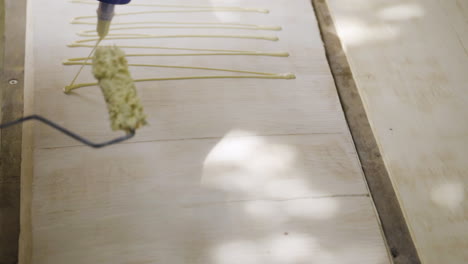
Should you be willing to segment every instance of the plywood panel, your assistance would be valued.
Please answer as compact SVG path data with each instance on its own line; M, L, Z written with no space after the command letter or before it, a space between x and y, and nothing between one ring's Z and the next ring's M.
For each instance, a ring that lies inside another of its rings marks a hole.
M468 169L466 159L468 125L466 121L466 90L468 63L466 49L466 20L468 16L466 5L461 1L350 1L328 0L329 6L340 37L342 41L374 131L404 212L423 263L465 263L468 259L467 250L468 245L467 220L468 204L466 200L467 184L466 173Z
M230 5L251 7L260 6L271 10L270 14L217 12L197 13L175 13L136 17L116 17L116 22L150 20L183 22L187 21L230 22L282 26L282 31L223 30L217 29L156 29L129 33L176 34L222 34L279 36L279 41L235 39L205 39L195 38L143 40L125 40L107 41L106 44L206 48L289 52L291 57L237 56L206 56L130 58L129 62L171 65L185 65L281 73L291 72L297 75L297 80L264 80L248 79L232 81L228 79L216 80L197 80L138 83L138 90L149 115L150 128L139 131L136 141L190 138L220 137L232 129L247 129L260 135L269 134L317 133L342 132L346 131L333 83L320 40L320 36L312 12L310 3L306 1L293 1L289 10L285 10L281 2L259 1L254 4L250 1L232 1ZM80 38L75 33L94 27L87 25L71 25L66 22L79 15L94 15L96 6L75 4L64 1L53 5L62 12L58 15L43 21L50 9L37 3L35 14L36 21L34 30L45 35L36 40L36 92L38 112L82 134L98 140L109 139L110 131L104 102L97 87L84 88L67 97L61 93L64 86L69 84L77 70L77 66L62 67L61 62L69 58L87 56L90 48L69 48L65 46ZM133 78L164 77L195 75L221 75L215 72L149 68L132 68ZM37 145L41 147L56 147L74 145L73 141L39 125ZM127 53L181 53L181 51L126 49ZM80 78L80 82L94 81L88 67ZM121 7L122 12L148 10L148 7ZM307 11L309 15L298 16L293 10ZM214 4L209 1L203 1L198 4Z
M326 59L311 5L307 0L287 1L205 1L196 2L180 1L175 4L252 6L271 9L269 14L236 12L160 13L146 17L153 20L231 22L283 26L283 31L268 31L205 29L157 29L158 34L223 34L278 35L278 42L246 39L202 39L196 38L116 41L107 43L122 45L154 45L184 47L290 52L290 57L242 56L168 56L145 58L129 58L130 62L229 68L279 73L293 72L297 78L292 80L229 79L174 81L138 83L137 88L149 118L150 125L139 131L133 141L99 150L86 148L43 126L35 126L35 142L32 225L33 229L33 263L81 263L85 262L146 263L389 263L385 246L342 111ZM66 24L74 16L95 14L96 5L83 5L54 1L54 16L44 3L33 2L34 37L34 91L36 111L93 140L109 139L117 134L110 131L104 102L97 87L82 88L67 96L60 92L79 68L62 66L61 62L66 58L86 56L90 48L69 48L65 45L77 39L76 32L91 26ZM131 69L135 78L208 74L197 70L151 69ZM79 82L93 81L87 67ZM120 9L145 10L149 8L128 6Z
M86 262L149 263L158 262L177 263L189 260L193 263L236 263L241 260L248 263L368 263L387 263L386 253L372 207L362 180L351 146L338 135L261 137L239 136L233 135L219 140L196 140L129 144L116 146L97 151L82 147L37 151L36 156L35 181L33 210L34 228L34 263L79 263Z

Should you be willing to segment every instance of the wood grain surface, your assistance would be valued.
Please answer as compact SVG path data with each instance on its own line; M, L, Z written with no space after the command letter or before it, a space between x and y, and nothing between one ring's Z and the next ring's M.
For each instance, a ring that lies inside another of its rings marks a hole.
M390 263L385 243L340 104L327 61L311 3L307 0L279 1L206 1L181 1L176 4L205 5L228 5L271 9L269 14L231 12L173 13L146 14L146 19L166 21L196 21L229 22L283 26L283 31L271 32L216 29L153 29L153 34L231 34L276 35L280 41L233 39L173 39L108 41L109 44L159 45L163 46L273 51L287 51L291 55L286 58L251 56L204 56L131 58L130 61L172 65L189 65L296 74L295 80L230 79L173 81L138 83L137 87L151 125L137 132L137 137L126 143L99 150L89 149L41 125L35 125L34 174L32 209L33 263L211 263ZM60 12L52 14L48 4L33 2L31 19L35 22L30 30L34 35L31 62L35 65L33 79L35 106L37 112L93 140L109 139L119 134L110 131L105 104L98 87L81 88L69 96L62 93L62 88L70 82L78 67L60 65L66 58L87 56L89 48L69 48L65 45L78 39L77 32L91 26L67 24L73 17L95 14L95 5L77 4L61 1L53 5ZM171 69L139 69L131 69L135 78L198 75L197 71L182 72ZM117 12L147 10L148 7L122 6ZM88 66L79 82L93 81ZM136 20L131 17L116 17L121 21Z
M24 57L25 45L26 1L15 1L5 0L0 2L0 31L2 35L0 47L0 63L1 67L0 88L0 122L6 122L14 120L23 116ZM0 131L0 263L4 264L16 263L18 259L18 248L20 233L20 206L21 198L20 194L21 184L22 131L22 126L17 126Z
M467 50L468 44L468 33L467 29L468 7L466 1L357 1L327 0L329 8L348 59L361 97L402 208L422 263L466 263L468 259L468 204L466 200L468 164L467 160L468 132L466 103L467 93L466 89L468 64Z
M419 258L400 205L371 127L361 98L355 80L332 18L330 14L329 8L325 0L314 0L313 4L320 27L326 50L328 60L333 74L340 99L358 154L368 186L379 216L386 241L391 253L394 264L416 264L420 263Z

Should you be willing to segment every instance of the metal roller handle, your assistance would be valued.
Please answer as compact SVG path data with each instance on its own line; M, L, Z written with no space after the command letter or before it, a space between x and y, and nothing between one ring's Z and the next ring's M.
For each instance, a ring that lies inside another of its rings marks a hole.
M41 116L37 115L33 115L24 117L17 120L5 123L0 125L0 129L4 129L24 122L32 120L36 120L41 122L53 128L74 139L90 147L95 148L101 148L122 142L134 137L136 131L131 131L124 136L108 141L100 143L95 143L78 135L63 127Z

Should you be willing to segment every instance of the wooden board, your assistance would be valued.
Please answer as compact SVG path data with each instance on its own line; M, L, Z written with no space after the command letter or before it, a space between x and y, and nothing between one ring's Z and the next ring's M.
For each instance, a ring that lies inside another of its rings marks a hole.
M149 118L150 126L138 131L135 140L100 150L89 149L41 125L35 125L34 177L32 211L33 241L33 263L81 263L85 262L114 263L362 263L390 263L387 251L349 132L345 121L326 59L311 4L307 0L286 1L259 1L230 1L229 5L269 8L270 14L228 12L178 13L151 15L152 19L175 21L223 21L282 26L283 30L278 32L208 29L159 29L166 34L221 34L276 35L281 39L276 42L240 39L159 39L150 43L167 46L191 46L201 48L246 49L290 52L287 58L253 56L201 56L144 58L130 60L172 65L189 65L297 74L296 80L230 79L173 81L138 83L137 87ZM32 54L35 106L37 112L93 140L109 139L120 134L110 132L104 101L97 87L81 88L71 95L64 95L61 91L77 71L78 67L65 67L60 63L67 58L86 56L91 49L67 48L66 44L79 38L74 33L91 26L66 24L75 16L94 14L96 6L63 2L54 3L55 14L43 3L32 3L32 29L34 45ZM186 73L173 70L133 69L134 78L178 76ZM181 2L176 4L205 5L220 5L224 3L211 1ZM148 40L114 41L148 46ZM93 80L87 67L79 82ZM120 9L145 10L149 8L127 6ZM202 74L193 70L190 75Z
M26 1L15 1L5 0L0 2L0 31L2 38L0 42L0 65L1 69L0 84L0 123L12 121L23 116L24 70ZM0 131L0 263L16 263L18 259L18 242L20 238L20 226L24 227L23 223L20 224L20 215L24 216L24 211L20 209L23 199L20 194L20 190L25 181L21 178L22 145L23 129L21 125ZM22 237L26 237L28 232L24 231Z
M278 257L278 263L305 263L311 260L317 263L336 263L351 257L361 263L388 263L377 222L350 145L342 140L340 135L324 135L322 136L228 137L223 139L136 143L123 147L117 146L98 151L80 147L37 151L36 159L42 162L35 167L34 240L34 263L80 263L84 261L155 262L179 263L190 260L195 263L233 263L242 260L251 263L270 263ZM274 247L284 245L284 251Z
M468 63L466 50L468 43L467 21L468 7L464 1L350 1L328 0L329 8L346 53L361 96L406 218L422 263L466 263L468 259L467 251L468 243L468 205L466 201L467 181L466 174L468 167L466 160L468 142L466 137L468 130L466 119L466 90Z
M20 221L21 227L19 246L19 264L25 264L32 263L32 214L33 174L33 170L34 162L33 158L34 152L34 122L28 122L23 124L23 135L21 165L21 217ZM25 63L24 108L24 116L35 114L34 99L34 56L33 52L34 40L34 35L30 28L32 28L34 22L32 19L27 19L26 28L27 32L26 37L26 42ZM27 5L27 17L30 18L32 15L32 5Z
M259 80L198 80L194 84L193 80L143 83L137 84L147 112L156 114L149 115L150 126L139 131L136 141L215 137L225 134L233 128L242 128L262 135L267 134L326 133L346 131L339 103L333 90L334 86L322 47L315 43L320 43L320 36L317 32L316 22L311 14L310 3L298 1L294 10L307 7L309 16L297 16L292 9L268 14L219 13L220 18L208 13L189 13L187 18L180 14L157 14L157 21L229 21L284 26L284 31L255 31L164 29L150 31L162 34L201 34L205 33L279 36L279 42L257 40L229 39L182 39L134 40L105 42L109 44L152 45L179 47L212 48L271 51L288 51L292 54L288 59L274 57L242 56L212 56L132 58L128 61L172 65L185 65L284 73L293 71L298 77L295 81L279 80L262 80L258 86ZM60 63L68 58L88 56L90 49L68 48L64 46L80 38L75 35L80 30L93 28L89 26L65 24L76 16L93 14L96 7L92 5L80 5L63 2L56 7L64 11L63 15L53 17L50 23L54 24L54 32L62 32L52 38L38 37L35 45L37 65L41 65L42 61L48 61L48 67L36 67L36 101L51 100L54 104L40 104L37 109L41 114L65 125L78 133L88 135L97 140L108 139L110 134L107 111L99 88L85 88L66 98L61 92L62 88L69 83L78 69L76 66L64 68ZM77 144L46 127L38 127L38 147L59 147ZM133 71L134 78L203 75L205 72L139 68ZM282 9L281 2L262 1L257 4L272 9ZM38 32L51 31L48 23L36 23L34 30ZM122 18L121 21L156 20L151 15L140 18ZM88 69L79 80L83 82L94 80ZM47 6L39 6L35 14L45 14L49 12ZM237 5L252 6L246 2L233 2ZM151 53L172 51L142 50ZM149 9L134 7L129 11ZM296 92L285 94L283 90L293 90ZM129 53L143 52L138 50L128 50ZM60 75L60 78L50 78L50 75ZM311 33L303 37L303 31ZM71 7L75 12L67 12ZM312 104L311 97L316 98Z

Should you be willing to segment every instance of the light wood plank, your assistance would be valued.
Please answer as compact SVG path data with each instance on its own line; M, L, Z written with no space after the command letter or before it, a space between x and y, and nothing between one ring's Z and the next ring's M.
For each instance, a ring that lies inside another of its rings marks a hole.
M66 222L62 225L53 229L42 229L36 232L40 239L36 240L39 255L35 255L34 263L71 263L96 262L129 263L201 263L205 264L218 263L232 264L237 263L315 263L320 264L347 263L367 263L380 264L389 263L374 218L374 213L367 198L328 198L318 200L312 199L274 202L270 201L221 204L196 208L181 208L173 204L123 212L98 218L91 216L77 223ZM286 212L293 208L307 209L311 212L334 204L340 208L333 217L321 219L309 215L291 216ZM265 215L250 214L248 210L266 210ZM72 234L74 239L69 239Z
M232 129L241 129L255 132L259 135L319 133L339 133L345 131L344 122L336 122L343 119L338 100L328 100L333 84L331 77L321 78L312 77L299 83L283 81L278 82L245 80L232 82L232 80L202 81L181 81L162 83L156 89L144 90L146 85L139 85L141 98L148 116L149 126L137 131L137 137L132 141L162 140L192 138L221 137ZM97 141L109 139L117 133L111 133L106 106L99 90L80 90L78 96L66 96L58 92L39 92L36 96L38 102L53 101L54 105L41 103L39 112L75 131ZM77 145L74 141L44 126L38 126L38 147L44 148Z
M21 222L21 227L19 246L19 264L27 264L32 263L32 247L33 237L32 224L32 217L33 177L34 173L33 169L34 163L34 123L28 122L23 124L23 131L21 175L21 212L20 216ZM33 26L33 21L26 19L26 30L25 75L24 98L24 116L35 114L34 103L34 55L33 51L34 39L34 33L30 30ZM27 5L27 17L31 17L32 13L32 5Z
M421 259L423 263L466 263L468 259L468 205L466 201L468 164L466 160L468 143L467 136L468 132L466 103L468 94L466 89L468 64L466 49L468 9L463 1L390 1L382 0L369 2L357 1L328 0L331 12L348 56L349 61L374 131L414 239Z
M338 135L307 136L257 137L232 135L220 140L199 140L125 144L96 151L82 147L36 151L33 213L34 225L34 263L80 263L85 262L150 263L158 262L181 263L188 260L192 263L336 263L389 263L370 200L366 195L366 191L352 147Z
M158 14L156 21L230 21L266 25L278 25L284 27L282 31L211 30L165 29L150 31L159 34L224 34L277 35L281 39L277 42L235 39L169 39L118 41L109 43L140 45L152 45L177 47L215 48L269 51L287 51L292 55L288 58L249 56L211 56L131 58L131 62L173 65L186 65L283 73L291 72L297 75L297 80L229 80L198 80L140 83L136 84L149 118L150 127L139 130L136 141L215 137L221 137L232 129L244 129L255 132L259 135L310 133L341 133L347 131L328 65L324 55L319 33L310 3L306 1L293 1L286 11L280 1L234 1L232 5L265 7L271 10L271 14L215 13ZM64 86L69 84L77 70L77 66L65 67L60 63L67 58L87 56L90 50L85 48L66 48L66 44L78 39L76 32L93 27L81 25L71 25L66 23L75 16L95 14L95 6L74 4L65 1L53 4L59 10L63 10L59 15L43 19L50 11L42 5L35 3L35 31L47 35L36 38L35 85L37 103L37 112L83 135L95 140L104 140L112 137L106 107L98 87L84 88L69 96L60 93ZM37 146L43 148L76 145L73 141L44 126L37 126ZM204 71L144 68L132 68L133 78L217 74ZM79 80L83 82L95 81L88 67ZM155 20L151 15L141 18L125 18L125 21L146 19ZM129 53L148 52L148 50L128 50ZM298 16L292 10L298 11L309 15ZM155 52L169 53L173 51L149 50ZM143 7L129 10L148 10ZM202 0L199 4L210 3Z

